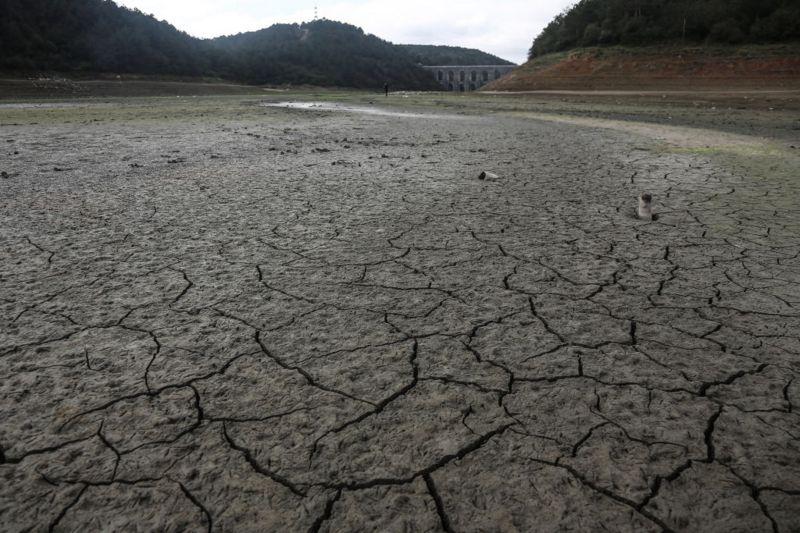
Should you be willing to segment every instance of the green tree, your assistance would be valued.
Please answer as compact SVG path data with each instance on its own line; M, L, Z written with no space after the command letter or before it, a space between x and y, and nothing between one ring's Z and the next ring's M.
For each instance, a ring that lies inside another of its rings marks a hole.
M596 44L622 44L641 45L677 42L767 43L772 42L800 41L800 1L796 0L580 0L571 8L557 15L535 39L529 55L533 57L581 46Z

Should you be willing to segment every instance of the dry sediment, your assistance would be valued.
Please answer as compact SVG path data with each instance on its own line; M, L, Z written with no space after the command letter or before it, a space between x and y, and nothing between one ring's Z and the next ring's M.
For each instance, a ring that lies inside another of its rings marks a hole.
M665 150L629 132L503 116L462 116L457 120L247 107L233 118L21 124L3 128L4 169L0 238L0 520L6 530L343 531L353 530L476 531L498 530L733 531L793 531L800 527L800 426L796 402L800 392L800 231L797 182L726 169L704 154ZM635 201L642 189L653 193L659 218L654 223L636 220ZM486 168L497 170L497 182L475 179Z

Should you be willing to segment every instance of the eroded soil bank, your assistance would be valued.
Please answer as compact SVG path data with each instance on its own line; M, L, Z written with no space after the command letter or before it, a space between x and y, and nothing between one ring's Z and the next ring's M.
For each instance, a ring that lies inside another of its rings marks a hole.
M0 106L0 487L0 522L6 530L331 531L535 531L579 530L652 531L792 531L800 528L800 419L800 221L794 110L754 110L703 120L691 105L605 109L602 104L521 97L304 93L292 95L80 100L45 106ZM653 194L660 217L655 223L634 219L635 198L644 190ZM275 101L334 102L350 109L265 107ZM389 108L393 115L359 112L353 106ZM477 179L484 169L500 176L495 182Z

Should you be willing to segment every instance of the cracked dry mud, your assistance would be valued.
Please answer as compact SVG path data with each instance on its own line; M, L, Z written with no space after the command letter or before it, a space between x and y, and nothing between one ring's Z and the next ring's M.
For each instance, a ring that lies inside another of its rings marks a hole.
M697 153L664 150L632 133L504 116L396 117L266 108L232 98L226 117L186 116L160 120L45 121L4 127L0 276L0 529L7 531L557 531L799 531L800 522L800 230L798 182L748 174ZM633 218L636 197L644 189L654 194L661 217L651 224ZM482 169L500 174L498 182L477 180Z

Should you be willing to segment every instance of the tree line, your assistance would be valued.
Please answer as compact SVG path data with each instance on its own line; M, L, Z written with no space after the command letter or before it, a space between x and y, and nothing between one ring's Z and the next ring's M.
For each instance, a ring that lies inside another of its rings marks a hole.
M408 52L417 63L424 65L436 66L443 65L512 65L513 63L494 55L475 49L453 46L431 45L398 45Z
M55 70L64 72L77 70L84 71L153 74L167 74L197 76L214 72L219 63L207 53L210 49L205 43L138 11L118 7L114 2L102 0L0 0L0 68L6 70L29 71Z
M395 88L414 89L427 89L435 87L431 76L417 65L402 48L363 32L359 27L328 20L320 20L304 24L279 24L263 30L214 39L210 43L216 53L230 58L226 73L228 77L255 84L281 83L370 88L380 88L387 82Z
M578 47L605 45L643 45L667 43L713 43L728 44L800 41L800 0L582 0L558 15L535 39L529 53L530 58Z
M162 76L214 77L255 84L306 84L363 88L380 88L387 82L397 89L432 89L436 86L431 78L404 49L364 32L355 26L324 20L301 24L281 24L259 31L209 40L195 38L138 10L121 7L111 0L0 0L0 70L19 73L61 72L138 74Z

